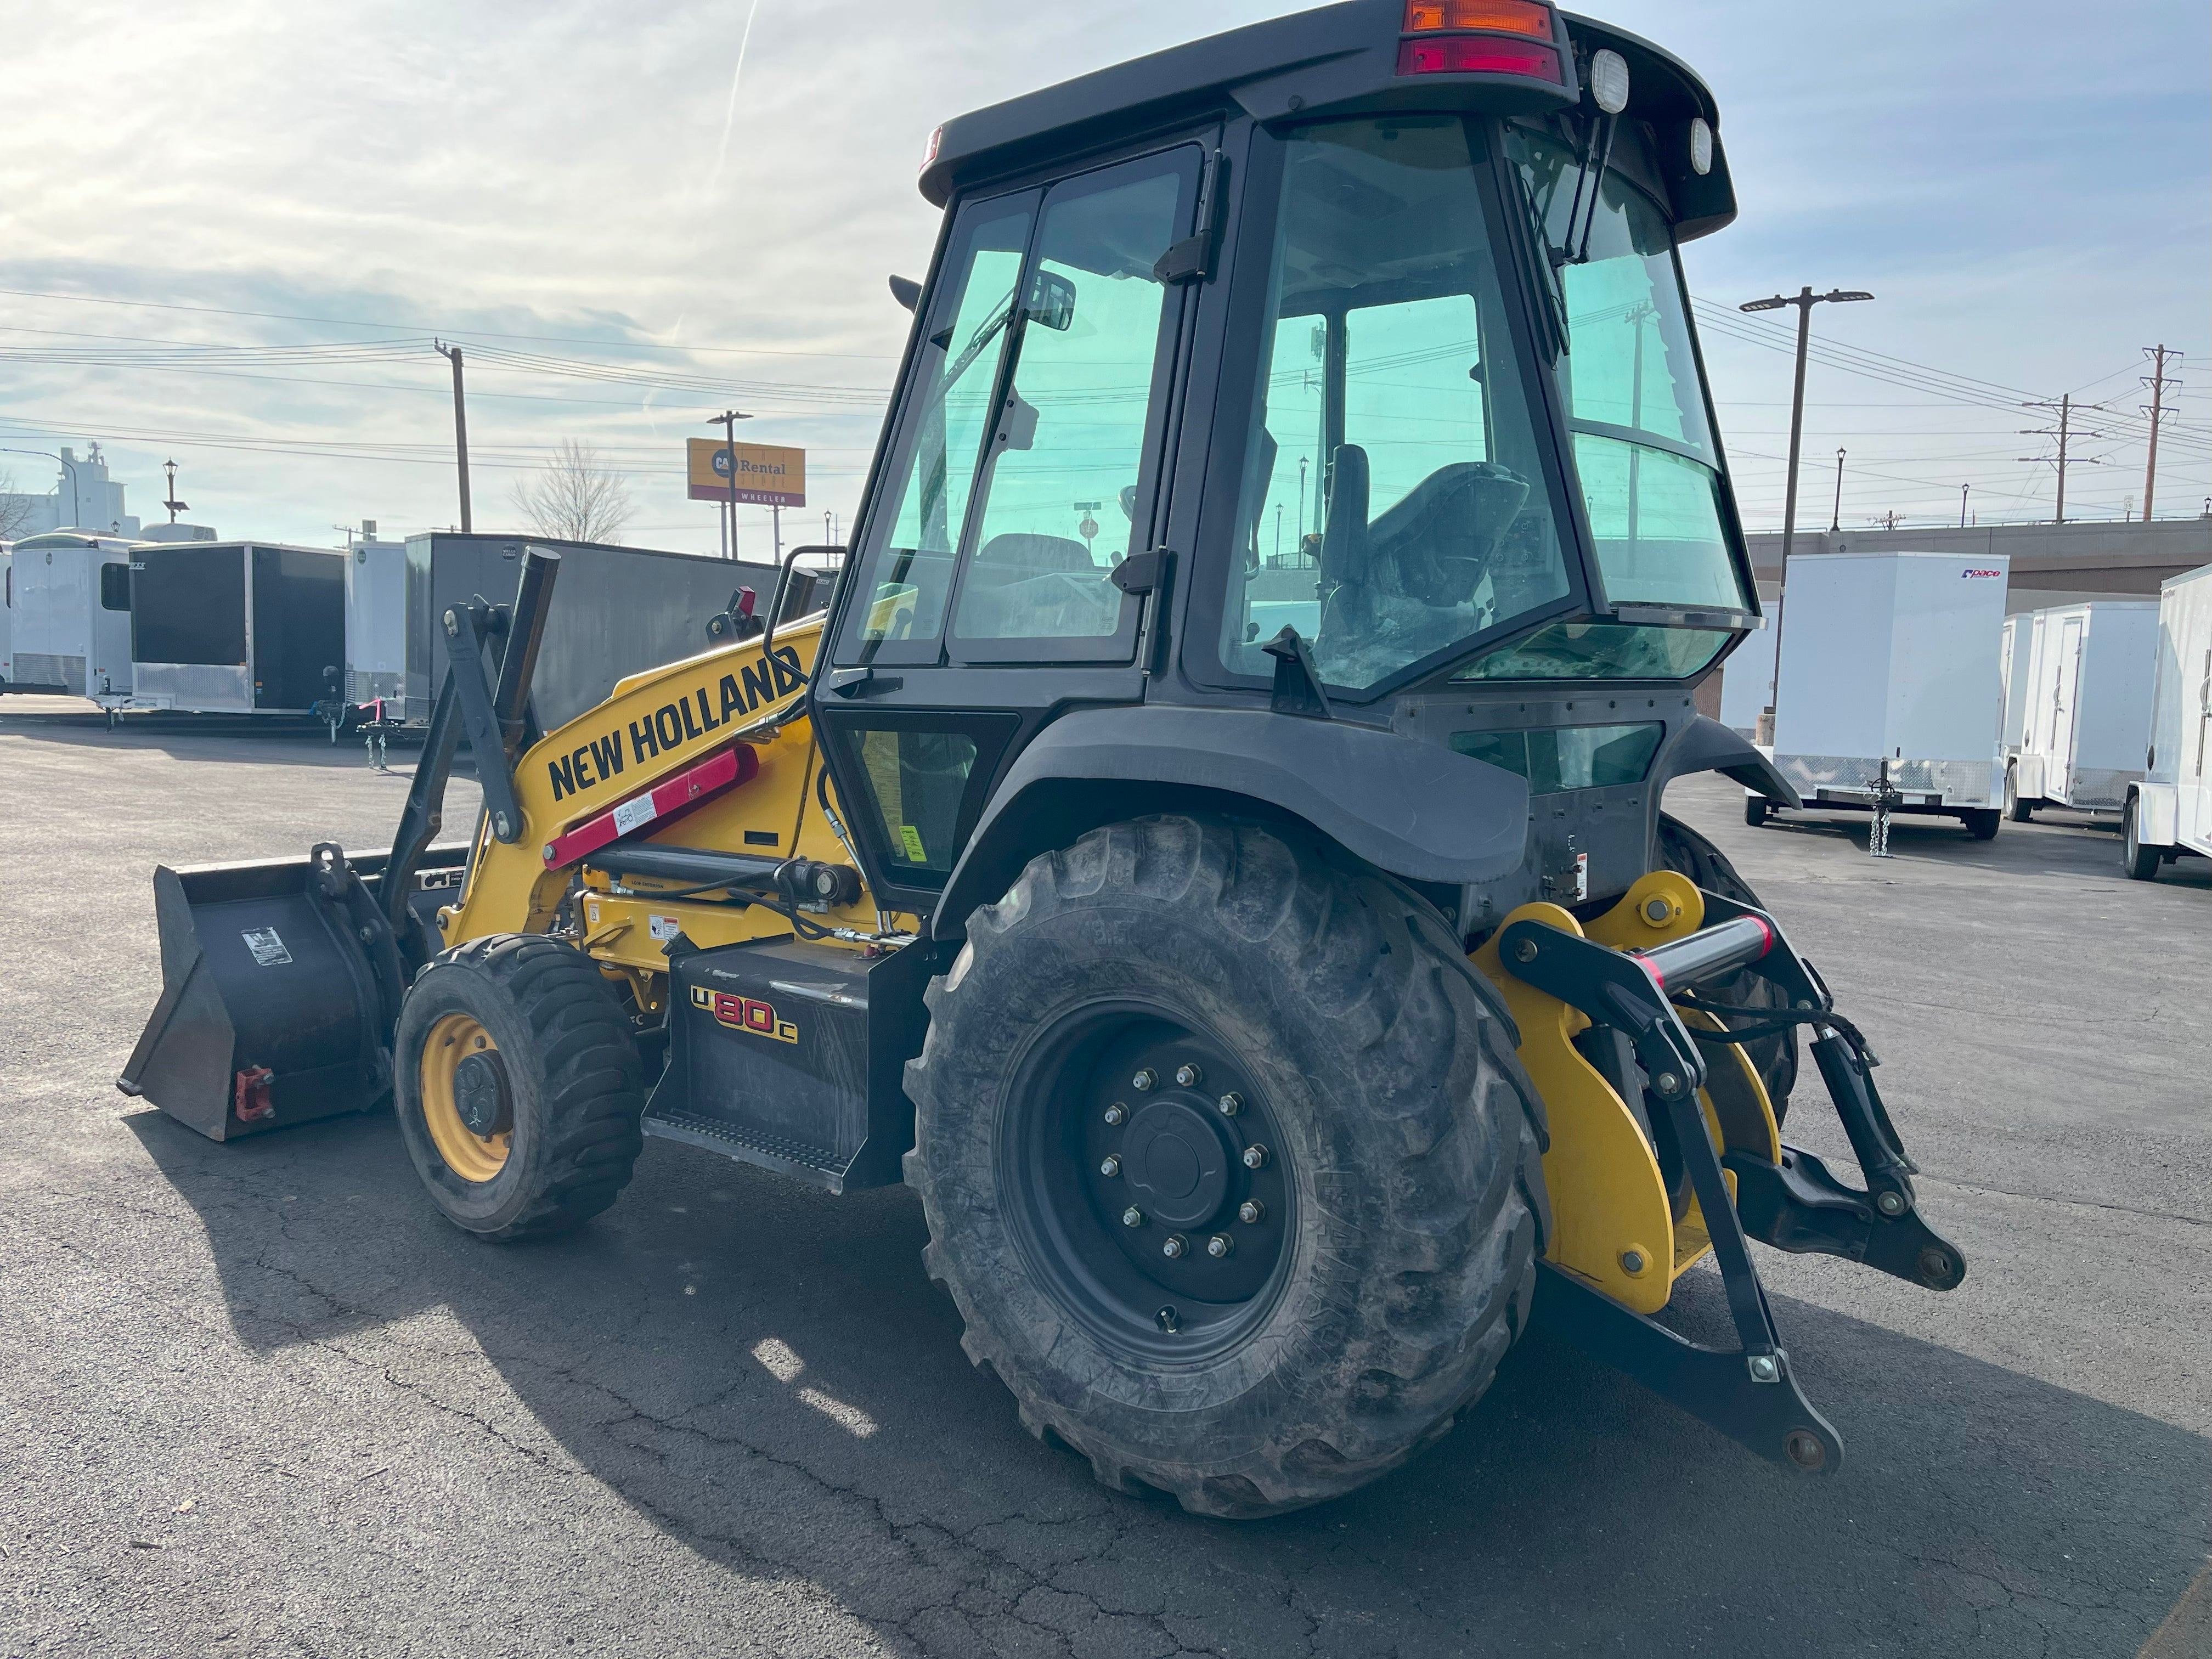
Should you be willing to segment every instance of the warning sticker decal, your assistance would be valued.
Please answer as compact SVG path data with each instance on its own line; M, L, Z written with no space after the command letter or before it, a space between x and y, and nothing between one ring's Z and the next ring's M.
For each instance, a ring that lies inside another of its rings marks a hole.
M290 964L294 960L275 928L243 930L241 936L258 966Z
M672 916L652 915L649 919L649 934L654 940L665 943L676 938L682 929L679 918Z

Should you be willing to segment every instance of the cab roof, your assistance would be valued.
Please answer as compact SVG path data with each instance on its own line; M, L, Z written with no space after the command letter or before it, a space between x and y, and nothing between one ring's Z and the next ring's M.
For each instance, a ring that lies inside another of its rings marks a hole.
M1303 119L1395 108L1460 109L1510 114L1571 109L1584 101L1578 68L1595 49L1612 48L1627 59L1631 70L1630 117L1651 125L1674 196L1678 238L1686 240L1724 227L1736 214L1714 98L1702 81L1680 58L1639 37L1576 14L1555 12L1556 44L1565 47L1565 84L1502 74L1405 76L1397 72L1405 0L1340 0L1336 3L1249 25L1115 65L956 118L938 131L919 182L925 198L942 208L957 189L1108 145L1214 111L1239 111L1260 121ZM1688 165L1688 123L1699 116L1717 130L1711 172L1699 176Z

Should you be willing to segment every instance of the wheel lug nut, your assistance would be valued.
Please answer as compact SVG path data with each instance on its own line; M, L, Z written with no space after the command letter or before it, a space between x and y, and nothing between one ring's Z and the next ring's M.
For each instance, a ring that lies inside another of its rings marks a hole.
M1150 1091L1158 1084L1158 1074L1149 1067L1136 1073L1131 1080L1131 1086L1139 1092Z
M1164 1255L1172 1259L1179 1259L1188 1252L1188 1243L1182 1235L1177 1234L1171 1236L1164 1241L1162 1248Z
M1128 1115L1127 1106L1117 1101L1108 1107L1103 1115L1105 1122L1110 1126L1118 1127L1127 1121Z
M1218 1111L1225 1117L1235 1117L1242 1111L1243 1104L1241 1095L1234 1091L1222 1094L1217 1103Z
M1240 1204L1237 1213L1239 1220L1246 1224L1257 1224L1264 1219L1266 1212L1264 1204L1258 1200L1248 1200Z
M1206 1248L1208 1256L1217 1260L1224 1258L1231 1255L1234 1249L1234 1241L1226 1234L1214 1234L1208 1239Z
M1246 1168L1255 1171L1265 1168L1268 1161L1268 1151L1264 1146L1255 1144L1245 1148L1242 1155L1242 1161Z
M1177 1067L1174 1074L1174 1080L1180 1088L1194 1088L1202 1079L1202 1071L1194 1064L1186 1063Z
M1119 1176L1121 1165L1119 1156L1109 1154L1102 1162L1099 1167L1101 1175L1110 1177Z
M1141 1210L1134 1206L1130 1206L1122 1212L1121 1220L1126 1228L1139 1228L1144 1226L1146 1218Z

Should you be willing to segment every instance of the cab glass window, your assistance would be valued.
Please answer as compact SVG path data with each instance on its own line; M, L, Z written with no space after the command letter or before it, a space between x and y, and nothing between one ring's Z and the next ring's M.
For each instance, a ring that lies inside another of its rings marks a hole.
M900 436L894 510L878 516L859 562L858 599L846 627L846 659L914 660L917 644L934 660L977 463L993 412L1000 370L1016 317L1020 274L1036 198L1033 194L967 209L947 254L940 283L951 287L913 371L917 405Z
M1510 131L1509 149L1529 210L1558 268L1569 347L1558 363L1571 410L1576 464L1607 596L1613 601L1739 610L1749 609L1725 526L1717 444L1711 426L1671 227L1660 208L1616 169L1607 169L1592 193L1573 149L1553 135L1516 126Z
M1449 740L1451 750L1516 773L1528 781L1532 795L1541 796L1587 788L1632 785L1644 781L1664 732L1659 722L1631 725L1456 733Z
M953 631L956 641L1111 641L1120 635L1128 599L1109 581L1113 568L1135 550L1149 526L1137 522L1148 494L1148 458L1179 308L1153 269L1182 231L1197 154L1188 148L1055 186L1043 210L1010 387L984 456ZM1000 654L955 646L956 658Z
M1322 124L1288 138L1267 322L1267 362L1244 482L1218 648L1223 665L1236 675L1270 676L1274 662L1261 647L1288 625L1309 642L1325 681L1353 693L1371 689L1442 651L1565 599L1571 590L1542 441L1516 353L1471 128L1459 118L1409 115Z

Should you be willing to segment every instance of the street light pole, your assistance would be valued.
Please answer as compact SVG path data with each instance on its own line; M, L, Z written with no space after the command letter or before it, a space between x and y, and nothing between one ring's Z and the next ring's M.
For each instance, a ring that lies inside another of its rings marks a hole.
M727 507L729 523L727 556L733 560L737 557L737 518L738 494L734 428L736 421L752 418L748 413L730 410L708 422L708 426L720 425L725 428L728 468L728 499Z
M465 416L463 349L458 345L450 346L434 339L434 349L449 360L453 373L461 532L472 533L471 498Z
M1960 528L1967 528L1968 514L1968 498L1971 489L1971 483L1962 485L1962 493Z
M1844 465L1847 450L1840 447L1838 452L1838 468L1834 509L1832 518L1832 533L1840 532L1840 501L1844 481Z
M1778 686L1789 565L1794 543L1809 339L1809 318L1814 305L1869 301L1875 297L1864 291L1832 290L1826 295L1815 295L1808 285L1796 296L1778 295L1739 306L1744 313L1760 313L1794 306L1799 310L1790 436L1788 458L1780 580L1775 615L1776 646L1768 714L1771 717Z

